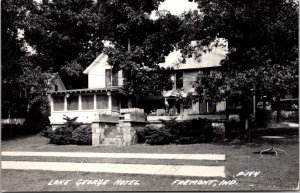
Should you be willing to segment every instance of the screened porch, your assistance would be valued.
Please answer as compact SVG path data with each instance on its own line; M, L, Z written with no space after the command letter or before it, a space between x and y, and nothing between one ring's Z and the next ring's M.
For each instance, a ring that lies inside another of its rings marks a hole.
M115 89L89 89L69 90L53 92L49 92L49 96L51 109L51 116L49 117L51 124L61 124L66 121L62 117L67 116L71 118L78 117L77 121L84 123L91 123L95 115L100 114L118 114L120 110L119 93L119 89Z

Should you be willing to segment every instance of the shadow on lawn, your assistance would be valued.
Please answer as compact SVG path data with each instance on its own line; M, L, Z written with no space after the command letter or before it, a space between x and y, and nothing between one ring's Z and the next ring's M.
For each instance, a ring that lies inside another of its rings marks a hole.
M246 146L256 147L260 147L266 144L272 144L272 141L271 141L261 138L263 136L279 136L286 137L283 139L275 140L273 143L277 145L291 145L298 144L299 142L298 138L299 134L299 128L286 128L282 127L284 128L264 128L251 131L251 134L247 136L243 135L239 135L238 137L221 141L214 142L215 145L229 146L233 148L238 149Z
M14 125L4 124L2 125L1 126L1 139L2 141L6 141L18 139L29 137L35 135L36 135L41 132L33 129L27 128L26 126L20 125Z

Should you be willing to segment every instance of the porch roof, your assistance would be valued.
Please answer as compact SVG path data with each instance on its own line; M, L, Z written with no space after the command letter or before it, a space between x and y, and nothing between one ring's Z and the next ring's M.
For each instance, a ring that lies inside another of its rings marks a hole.
M123 89L117 86L113 86L111 87L97 88L91 89L85 88L87 89L77 89L67 90L55 91L51 91L47 92L47 94L54 95L58 94L77 93L90 93L105 92L109 91L114 92L112 91L118 92L124 94Z

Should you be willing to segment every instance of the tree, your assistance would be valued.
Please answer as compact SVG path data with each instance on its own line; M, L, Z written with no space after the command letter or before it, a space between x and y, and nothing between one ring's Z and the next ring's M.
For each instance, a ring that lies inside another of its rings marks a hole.
M209 51L210 45L216 38L225 38L228 42L229 51L225 58L221 63L221 70L219 75L213 77L203 78L196 85L196 90L199 94L205 93L201 99L209 101L220 101L231 97L246 98L252 97L254 91L259 95L265 95L270 99L274 97L279 97L298 87L298 2L291 0L254 0L250 1L238 0L234 1L226 0L201 0L197 1L200 12L190 12L185 15L185 24L184 29L188 32L184 37L182 43L185 48L183 52L186 56L193 54L198 56L205 51ZM196 40L195 46L187 43L192 40ZM218 42L213 45L218 47Z
M151 20L150 15L151 11L158 7L160 1L154 0L123 1L111 0L107 0L99 2L99 12L108 23L105 38L111 42L115 46L103 50L110 56L108 63L112 65L114 70L122 69L125 80L124 87L125 92L131 96L138 95L146 95L150 94L161 95L163 90L170 89L172 84L170 78L167 73L157 73L165 70L157 65L161 62L164 62L166 56L175 49L175 44L180 41L182 32L180 31L181 19L168 13L161 14L157 20ZM131 106L130 101L128 106Z
M13 111L17 111L18 108L23 105L25 101L20 100L20 94L23 90L19 83L22 72L22 67L27 64L27 54L24 48L24 40L21 35L22 27L22 22L26 16L26 12L31 5L32 7L32 1L23 1L5 0L1 2L1 53L2 59L1 63L2 79L2 99L3 103L2 109L8 112ZM26 105L24 108L26 109Z
M28 11L34 7L33 1L27 1L4 0L1 5L2 14L1 15L2 27L1 25L2 44L1 48L2 62L2 110L3 114L7 113L11 115L12 112L15 112L15 118L26 118L26 121L25 125L30 126L25 130L30 131L38 131L45 122L45 118L42 112L46 111L48 104L47 97L43 94L49 86L49 74L44 73L41 69L40 64L41 64L36 55L33 55L27 51L26 44L27 43L24 37L25 22L28 15ZM35 109L35 113L26 113L31 112ZM34 121L29 122L30 119Z
M113 66L113 70L122 70L125 78L124 89L126 93L130 95L143 94L161 94L161 91L171 87L171 82L167 73L157 73L161 70L158 65L174 48L173 44L179 41L181 32L178 30L181 24L181 22L179 18L170 14L164 14L157 20L151 20L150 15L151 11L157 8L160 2L159 0L144 0L134 1L106 0L95 2L91 0L87 1L72 0L54 1L45 0L41 3L36 5L28 14L27 25L25 31L25 39L36 51L43 64L42 71L52 68L53 71L62 73L62 77L66 85L73 88L85 87L87 79L81 73L84 68L93 61L97 53L104 52L109 55L109 59L108 63ZM109 41L115 46L104 49L103 40ZM74 85L74 81L81 84ZM155 71L156 73L149 72Z
M42 71L49 71L50 68L55 72L59 72L68 88L80 88L86 85L87 78L82 75L82 71L95 59L96 53L102 50L103 45L101 41L103 38L101 33L103 20L96 14L96 5L93 0L82 1L78 0L55 0L51 1L45 0L40 3L35 3L35 5L30 11L26 20L25 31L25 40L36 50L38 58L42 63L41 67Z

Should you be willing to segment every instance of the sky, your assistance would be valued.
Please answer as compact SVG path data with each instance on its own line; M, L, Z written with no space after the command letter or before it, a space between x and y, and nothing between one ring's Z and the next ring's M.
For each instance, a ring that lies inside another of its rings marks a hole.
M161 3L158 9L159 10L167 10L171 12L171 14L178 15L179 15L185 11L187 11L197 9L197 4L193 2L189 2L188 0L166 0L162 3Z

